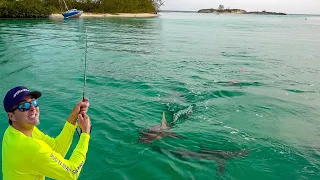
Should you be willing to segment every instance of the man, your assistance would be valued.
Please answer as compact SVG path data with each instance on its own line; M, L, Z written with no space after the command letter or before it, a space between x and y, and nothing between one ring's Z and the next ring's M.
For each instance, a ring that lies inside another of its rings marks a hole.
M50 137L42 132L36 127L39 123L39 116L40 112L38 104L38 99L42 94L37 91L30 92L30 90L22 86L18 86L8 91L3 101L4 107L9 119L9 125L4 134L2 145L2 164L3 180L43 180L47 177L55 179L77 179L79 175L86 158L90 136L90 130L91 124L87 112L89 105L89 100L85 98L84 100L77 103L70 114L60 134L55 138ZM64 158L70 147L77 124L75 123L78 118L78 124L82 131L77 145L69 159Z

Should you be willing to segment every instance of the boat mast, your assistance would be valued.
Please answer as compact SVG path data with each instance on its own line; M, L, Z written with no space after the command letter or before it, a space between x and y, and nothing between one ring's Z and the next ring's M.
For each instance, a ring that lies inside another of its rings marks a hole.
M65 5L66 10L69 10L66 4L65 0L63 0L63 1Z

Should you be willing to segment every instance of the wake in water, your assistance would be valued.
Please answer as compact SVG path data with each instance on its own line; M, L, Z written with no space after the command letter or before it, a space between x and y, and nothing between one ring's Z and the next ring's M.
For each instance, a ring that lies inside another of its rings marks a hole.
M176 121L183 117L185 120L193 111L193 106L191 106L185 109L181 110L180 110L176 113L174 113L173 117L173 121L170 123L168 123L165 116L165 112L163 112L162 116L162 120L160 124L155 125L150 128L149 129L140 131L140 136L138 142L145 144L151 143L156 140L166 136L167 137L184 139L186 138L177 134L176 134L170 130L172 126L174 126Z
M174 123L179 120L181 119L185 119L189 117L193 112L194 106L189 106L188 108L180 110L176 113L174 113L173 118L173 123Z

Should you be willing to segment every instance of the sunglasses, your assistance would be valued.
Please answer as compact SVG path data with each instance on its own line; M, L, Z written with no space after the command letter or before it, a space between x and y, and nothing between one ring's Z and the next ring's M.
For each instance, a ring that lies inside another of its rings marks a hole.
M12 112L16 110L16 109L20 109L18 110L22 112L28 111L31 107L31 103L34 107L38 107L39 103L38 105L38 100L36 99L34 100L33 100L30 102L25 102L20 104L16 107L12 109Z

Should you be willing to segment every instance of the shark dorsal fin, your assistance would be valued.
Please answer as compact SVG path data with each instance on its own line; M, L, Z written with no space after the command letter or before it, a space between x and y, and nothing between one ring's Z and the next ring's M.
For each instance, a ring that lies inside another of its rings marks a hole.
M163 112L162 117L161 126L160 124L160 129L167 129L167 122L165 116L165 112Z

